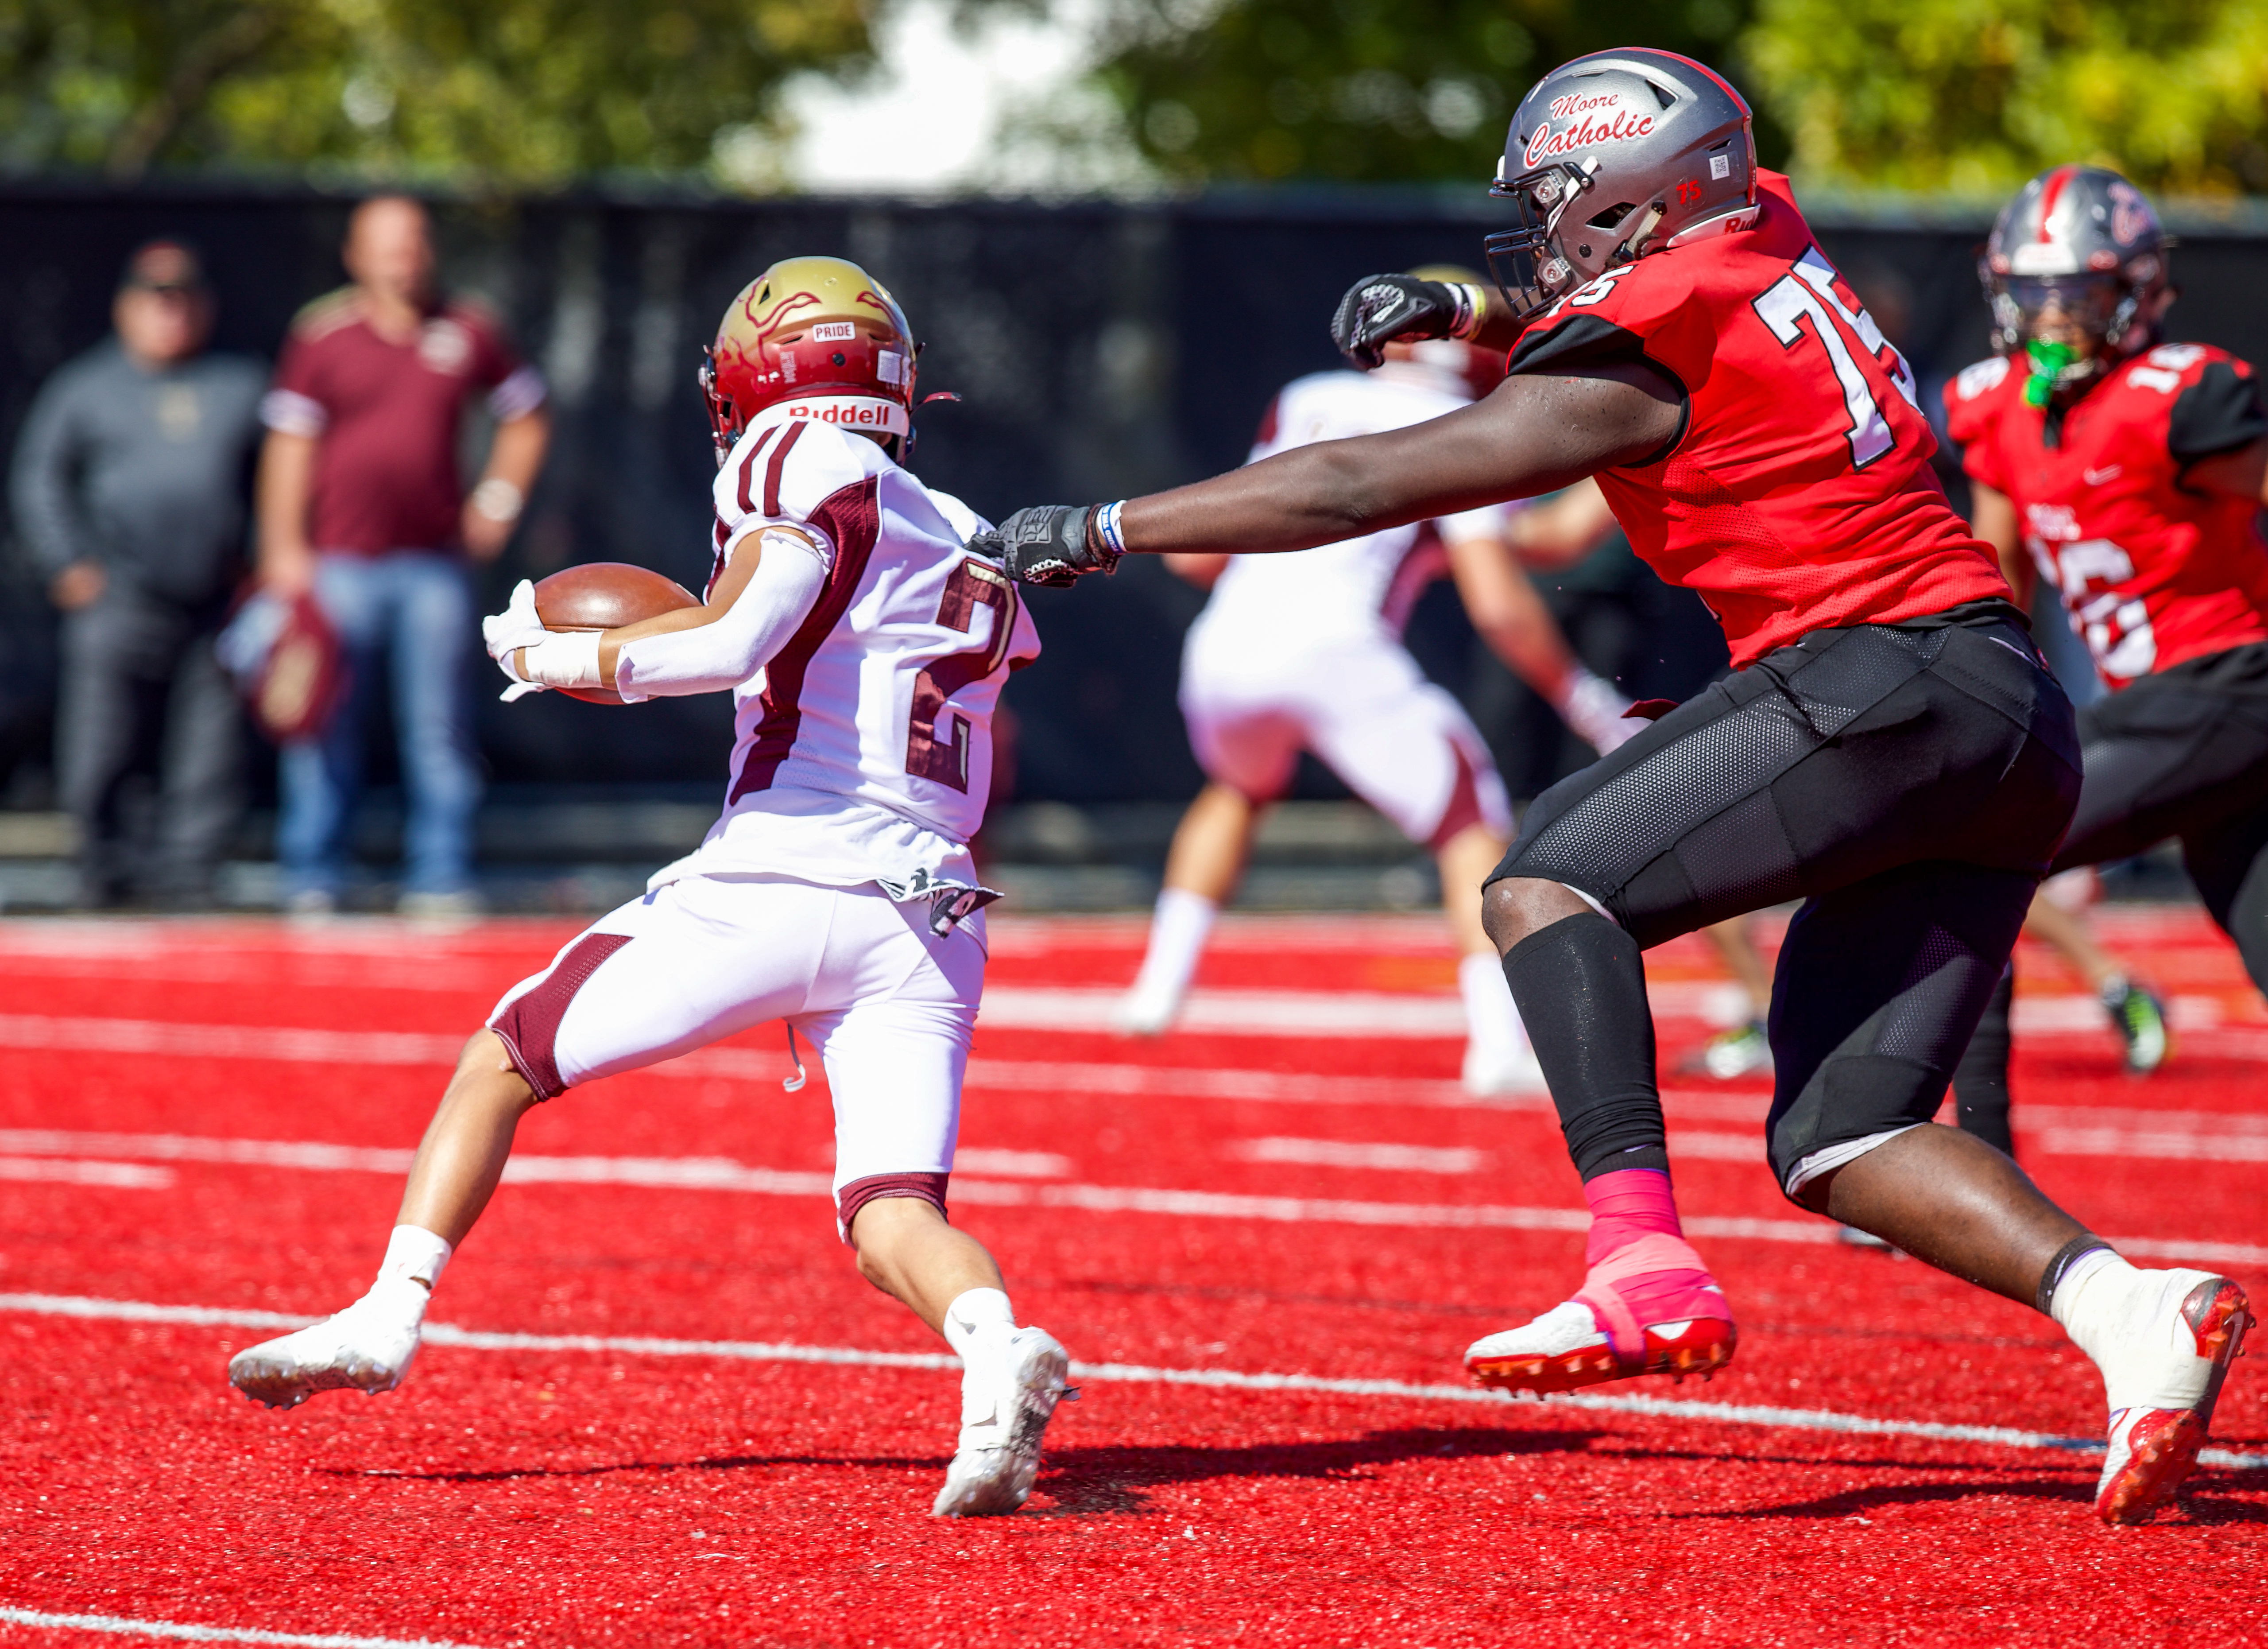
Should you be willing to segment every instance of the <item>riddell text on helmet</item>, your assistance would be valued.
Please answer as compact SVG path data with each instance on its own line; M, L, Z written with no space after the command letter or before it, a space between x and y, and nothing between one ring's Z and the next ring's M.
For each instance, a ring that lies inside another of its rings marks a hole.
M783 403L780 410L794 417L861 430L879 430L902 435L910 425L907 410L895 403L878 398L834 396Z
M1532 167L1543 159L1600 144L1634 139L1649 134L1656 124L1652 113L1638 114L1623 107L1619 94L1557 99L1550 107L1550 118L1540 122L1526 145L1523 155L1524 165ZM1581 115L1555 135L1550 120L1562 118L1563 105L1567 114Z

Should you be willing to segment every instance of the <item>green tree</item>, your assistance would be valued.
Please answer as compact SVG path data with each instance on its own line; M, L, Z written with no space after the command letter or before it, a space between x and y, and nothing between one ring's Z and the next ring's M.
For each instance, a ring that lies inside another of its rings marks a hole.
M781 81L799 70L856 71L871 59L863 0L0 0L0 163L18 170L58 166L98 167L124 180L167 165L342 172L529 184L618 169L678 171L718 163L733 171L734 138L742 139L739 169L756 181Z
M2117 166L2149 188L2198 194L2268 189L2268 4L2262 0L1759 0L1756 22L1742 42L1754 85L1793 135L1795 167L1808 181L1926 190L2003 189L2048 166L2078 159Z
M1584 51L1638 42L1720 62L1749 16L1749 0L1638 0L1608 10L1566 0L1231 0L1215 9L1198 0L1123 0L1100 78L1126 112L1136 143L1167 176L1183 181L1317 179L1473 181L1491 175L1516 99L1547 69ZM1767 157L1778 155L1777 133L1759 122Z

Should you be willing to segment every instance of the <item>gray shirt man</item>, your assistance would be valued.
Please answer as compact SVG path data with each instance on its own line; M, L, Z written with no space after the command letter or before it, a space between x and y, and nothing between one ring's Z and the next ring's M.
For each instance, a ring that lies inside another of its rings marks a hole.
M136 362L114 337L65 365L42 388L29 413L15 453L11 488L18 533L43 578L51 580L74 563L95 562L116 588L184 608L203 609L224 602L244 572L249 470L261 433L257 410L268 377L262 364L244 356L209 354L157 367Z
M40 391L18 442L11 487L19 535L63 616L63 666L55 742L58 793L80 828L83 902L102 906L129 897L192 906L209 898L239 817L240 709L213 653L213 637L244 569L249 473L260 433L257 410L267 376L257 361L202 352L213 320L213 301L193 250L175 241L152 241L129 258L114 307L116 336L63 366ZM136 771L153 746L161 757L154 808L134 806Z

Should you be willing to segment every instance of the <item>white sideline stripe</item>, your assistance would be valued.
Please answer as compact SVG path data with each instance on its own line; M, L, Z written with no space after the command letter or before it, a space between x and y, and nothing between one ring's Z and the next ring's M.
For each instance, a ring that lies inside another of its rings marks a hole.
M1469 1148L1439 1148L1384 1142L1363 1142L1269 1135L1231 1142L1224 1153L1230 1157L1246 1161L1464 1176L1477 1172L1491 1160L1487 1152Z
M2101 1453L2101 1441L2014 1429L1867 1416L1832 1411L1622 1395L1566 1393L1546 1398L1447 1384L1074 1361L1070 1372L1079 1380L1175 1385L1259 1392L1302 1392L1496 1405L1534 1402L1592 1411L1764 1427L1977 1442L2013 1447ZM959 1359L948 1354L887 1352L792 1343L541 1335L470 1330L438 1323L426 1325L423 1336L430 1343L485 1350L546 1350L937 1370L959 1367ZM206 1327L297 1327L318 1320L275 1313L36 1294L0 1294L0 1311ZM2207 1448L2199 1453L2201 1462L2238 1470L2268 1467L2268 1455Z
M1328 1223L1397 1228L1588 1231L1591 1216L1583 1209L1489 1204L1443 1204L1273 1196L1174 1188L1037 1183L956 1178L950 1196L965 1203L992 1206L1044 1207L1290 1224ZM202 1162L337 1172L407 1172L413 1154L407 1150L188 1136L83 1133L56 1130L0 1130L0 1150L25 1157L107 1157ZM830 1175L753 1167L730 1159L514 1156L503 1176L509 1182L602 1184L798 1196L831 1196ZM1836 1242L1836 1230L1824 1221L1695 1215L1682 1222L1689 1236L1817 1245ZM2109 1239L2127 1254L2234 1264L2268 1264L2268 1246L2174 1239L2112 1237ZM1759 1147L1744 1139L1745 1155L1753 1157ZM104 1170L124 1169L125 1163L103 1163Z
M376 1636L284 1633L261 1630L212 1627L171 1622L138 1620L111 1616L54 1614L0 1606L0 1622L54 1630L66 1630L191 1641L305 1646L308 1649L469 1649L465 1645L445 1640L405 1639Z
M2268 1135L2066 1128L2047 1129L2030 1142L2033 1148L2046 1155L2135 1157L2158 1159L2268 1162Z
M115 1188L166 1189L173 1187L177 1177L169 1168L154 1168L130 1163L28 1157L0 1157L0 1179L99 1186Z
M1256 1070L979 1058L969 1061L966 1079L973 1086L1024 1091L1160 1095L1297 1104L1415 1105L1435 1108L1551 1111L1545 1092L1470 1097L1455 1080L1385 1076L1348 1077ZM457 1035L0 1014L0 1047L334 1064L453 1067L463 1046ZM2015 1120L2027 1132L2046 1128L2039 1147L2045 1154L2132 1156L2195 1160L2207 1153L2186 1135L2210 1132L2225 1141L2222 1159L2268 1161L2268 1114L2258 1113L2147 1112L2132 1108L2019 1105ZM644 1069L654 1074L688 1078L778 1081L789 1069L780 1056L742 1047L712 1047ZM1675 1088L1663 1092L1665 1109L1674 1116L1761 1120L1770 1102L1762 1095ZM1690 1157L1732 1160L1760 1159L1761 1144L1745 1137L1697 1133L1672 1139ZM1391 1003L1431 999L1380 996L1365 1000ZM1344 1000L1317 992L1319 1004Z
M1213 989L1192 991L1175 1023L1178 1031L1279 1037L1463 1039L1467 1029L1463 1003L1458 995L1354 992ZM1001 986L986 989L979 1013L979 1025L1024 1029L1109 1031L1124 993L1123 987L1046 987Z

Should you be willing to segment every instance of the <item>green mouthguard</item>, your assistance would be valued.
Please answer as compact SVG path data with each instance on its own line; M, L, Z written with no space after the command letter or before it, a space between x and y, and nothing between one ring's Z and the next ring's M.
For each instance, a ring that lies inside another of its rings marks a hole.
M2036 409L2047 407L2053 391L2071 367L2080 360L2080 353L2069 344L2035 339L2027 344L2027 355L2031 373L2023 389L2026 403Z

